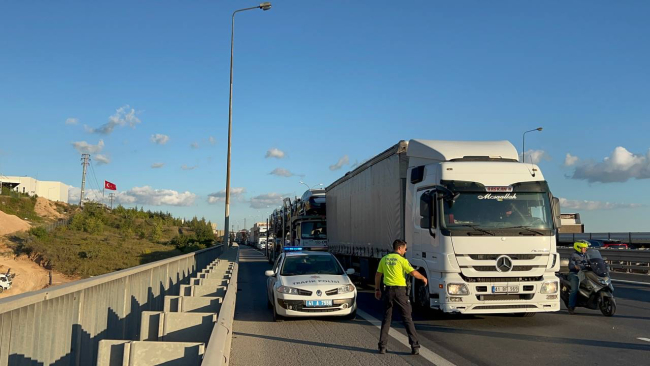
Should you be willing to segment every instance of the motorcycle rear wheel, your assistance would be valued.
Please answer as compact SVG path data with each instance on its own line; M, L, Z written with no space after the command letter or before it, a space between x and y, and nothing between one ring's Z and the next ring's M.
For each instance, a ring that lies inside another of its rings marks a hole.
M614 315L616 311L616 305L613 299L609 297L603 297L599 305L601 313L605 316L606 316L610 317Z

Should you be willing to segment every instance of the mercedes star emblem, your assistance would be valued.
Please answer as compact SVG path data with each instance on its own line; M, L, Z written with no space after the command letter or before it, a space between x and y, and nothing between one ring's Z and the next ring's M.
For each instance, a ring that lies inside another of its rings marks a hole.
M498 257L496 261L496 267L499 272L507 272L511 271L513 267L512 260L511 258L506 255L501 255L503 256Z
M316 295L320 297L322 295L322 291L321 290L317 290Z

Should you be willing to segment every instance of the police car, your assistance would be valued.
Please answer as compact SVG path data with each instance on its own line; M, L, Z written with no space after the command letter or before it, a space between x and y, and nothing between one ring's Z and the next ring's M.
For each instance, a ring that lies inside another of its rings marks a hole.
M279 321L284 317L342 316L352 320L356 315L357 303L356 305L357 291L347 274L354 274L354 269L349 269L345 271L339 262L331 253L319 251L307 251L300 247L286 247L284 251L277 259L272 270L266 270L268 306L273 312L274 321Z

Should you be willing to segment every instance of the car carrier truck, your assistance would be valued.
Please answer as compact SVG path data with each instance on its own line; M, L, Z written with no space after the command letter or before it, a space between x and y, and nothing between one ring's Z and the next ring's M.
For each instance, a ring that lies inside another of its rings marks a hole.
M346 268L355 268L363 278L371 283L381 257L392 251L392 242L398 238L408 242L406 257L417 270L428 279L428 286L411 278L410 299L417 307L438 309L444 312L472 314L489 313L517 313L523 316L531 316L538 312L559 311L558 279L555 274L559 270L560 258L556 250L556 233L559 226L559 200L553 196L538 166L519 162L517 150L507 141L460 142L456 141L412 140L401 141L337 180L326 188L328 240L329 251L335 254Z

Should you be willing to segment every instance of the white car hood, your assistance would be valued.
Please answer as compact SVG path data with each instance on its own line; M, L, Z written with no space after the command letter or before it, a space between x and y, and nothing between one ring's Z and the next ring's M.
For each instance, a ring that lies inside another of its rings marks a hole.
M282 285L305 289L314 289L327 287L328 289L334 287L346 285L347 284L352 284L347 275L321 275L318 274L314 275L290 276L281 278Z

